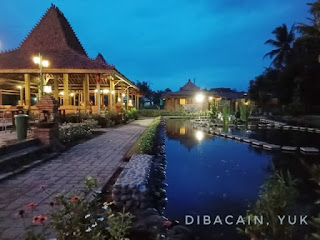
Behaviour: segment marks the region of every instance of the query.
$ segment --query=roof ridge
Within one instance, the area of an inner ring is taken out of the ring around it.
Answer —
[[[88,55],[85,49],[79,39],[73,28],[67,18],[66,18],[61,10],[53,4],[52,5],[64,19],[70,28],[72,32],[75,36],[78,43],[79,43],[83,50],[86,55],[88,56]],[[64,35],[66,34],[65,30],[64,33],[63,31]],[[66,36],[65,36],[66,38],[68,37]],[[69,48],[69,45],[68,46]]]
[[[80,41],[71,25],[68,20],[63,13],[58,7],[53,4],[49,7],[37,23],[23,40],[18,47],[18,49],[29,49],[37,51],[40,49],[62,49],[67,47],[75,50],[79,52],[80,54],[87,55],[87,53]]]

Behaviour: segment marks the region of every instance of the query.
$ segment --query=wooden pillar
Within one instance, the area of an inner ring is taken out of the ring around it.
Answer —
[[[114,111],[115,109],[115,99],[116,95],[115,90],[114,80],[110,79],[110,93],[111,97],[110,106],[110,110]]]
[[[130,101],[129,90],[129,86],[127,89],[126,98],[127,96],[126,109],[128,109],[129,99]]]
[[[137,97],[137,105],[136,103],[137,107],[136,107],[138,111],[140,109],[139,102],[140,95],[139,94],[135,97]]]
[[[96,94],[97,98],[96,100],[97,106],[97,114],[100,114],[101,110],[101,96],[100,81],[100,74],[97,74],[96,77],[96,82],[97,96]]]
[[[0,105],[3,105],[2,95],[2,91],[0,89]]]
[[[25,104],[27,109],[30,109],[31,105],[31,98],[30,83],[30,74],[24,74],[25,84]]]
[[[63,74],[63,86],[64,90],[63,88],[64,93],[63,98],[63,105],[66,106],[70,105],[69,87],[68,80],[69,76],[68,78],[68,74]]]
[[[54,96],[55,100],[58,100],[59,99],[59,95],[58,80],[58,75],[54,75]]]
[[[89,104],[89,74],[85,74],[83,80],[83,98],[85,113],[87,113],[87,111]]]
[[[109,79],[109,86],[108,101],[108,107],[107,105],[109,112],[111,109],[111,95],[112,97],[111,88],[111,79]]]

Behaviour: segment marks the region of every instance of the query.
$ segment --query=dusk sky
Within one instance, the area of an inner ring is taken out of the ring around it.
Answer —
[[[170,0],[118,0],[114,1],[106,0],[54,0],[50,1],[42,0],[12,0],[1,1],[0,16],[0,51],[16,48],[40,19],[51,3],[57,5],[67,18],[90,57],[95,58],[100,51],[109,63],[116,65],[117,69],[133,81],[148,81],[154,91],[169,87],[173,90],[178,90],[189,78],[196,79],[196,84],[203,88],[226,87],[235,88],[239,90],[247,90],[249,81],[270,65],[270,59],[261,59],[271,48],[263,43],[268,39],[273,37],[271,33],[276,27],[284,23],[291,27],[293,23],[306,22],[309,8],[306,4],[309,0]]]

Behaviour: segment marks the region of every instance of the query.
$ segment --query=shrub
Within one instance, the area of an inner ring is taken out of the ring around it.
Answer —
[[[82,123],[71,123],[60,125],[59,130],[59,140],[62,144],[67,145],[78,141],[84,139],[88,138],[92,136],[92,129],[97,127],[97,122],[92,120],[87,120]]]
[[[76,192],[71,193],[67,195],[63,194],[56,195],[50,205],[52,207],[47,216],[37,216],[40,218],[37,221],[38,225],[43,225],[41,233],[35,233],[32,226],[27,228],[32,228],[26,234],[26,240],[45,240],[50,235],[44,225],[45,221],[50,220],[49,226],[54,229],[58,240],[88,240],[86,239],[94,240],[124,240],[127,236],[132,223],[132,214],[124,211],[120,212],[116,211],[112,203],[102,203],[101,205],[99,195],[102,192],[97,190],[98,186],[98,183],[96,179],[89,176],[85,178],[85,184],[84,188]],[[43,185],[42,190],[51,197],[53,195]],[[24,211],[20,210],[19,214],[24,222]],[[38,204],[33,203],[32,208],[36,208]]]
[[[160,122],[160,118],[156,118],[143,134],[140,140],[140,153],[147,154],[152,154],[153,146],[154,146],[154,142],[156,135],[157,128]]]
[[[192,117],[205,116],[209,116],[209,111],[203,111],[199,112],[189,113],[185,111],[173,112],[162,110],[158,110],[144,109],[142,110],[138,110],[138,114],[141,116],[147,117],[151,117],[168,116],[181,116]]]
[[[265,183],[261,192],[258,200],[252,208],[248,211],[247,220],[251,219],[251,223],[254,216],[263,216],[264,221],[269,222],[269,225],[263,224],[259,224],[247,225],[244,231],[239,228],[239,231],[246,234],[252,239],[261,240],[268,239],[272,239],[291,240],[293,232],[293,226],[288,223],[288,221],[284,221],[282,225],[279,222],[278,216],[289,216],[293,206],[296,195],[295,182],[292,178],[289,172],[286,178],[281,174],[276,174],[268,179]]]

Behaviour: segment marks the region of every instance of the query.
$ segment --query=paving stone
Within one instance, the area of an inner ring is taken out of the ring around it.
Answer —
[[[17,213],[23,207],[31,202],[35,202],[39,204],[34,212],[43,214],[51,209],[48,203],[53,199],[41,190],[41,185],[47,185],[46,189],[54,195],[59,192],[71,192],[83,188],[85,177],[91,174],[99,180],[99,187],[103,187],[122,163],[122,159],[125,154],[139,137],[145,129],[152,121],[152,119],[143,119],[115,128],[109,130],[105,133],[97,137],[73,147],[49,162],[40,165],[35,168],[0,183],[0,200],[1,204],[0,209],[0,239],[2,240],[18,238],[21,234],[22,222]],[[29,213],[26,223],[31,224],[32,217]]]

